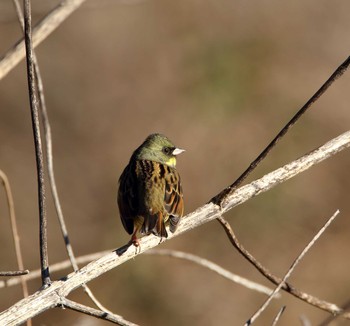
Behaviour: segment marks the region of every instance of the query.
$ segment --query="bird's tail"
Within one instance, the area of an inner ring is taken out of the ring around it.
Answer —
[[[158,236],[164,238],[162,237],[167,238],[168,236],[165,226],[164,219],[164,218],[163,214],[159,213],[158,216],[156,227],[154,228],[153,233],[154,234]],[[154,232],[155,231],[157,232]]]
[[[147,216],[144,220],[144,222],[141,228],[141,233],[144,234],[149,234],[151,233],[157,236],[167,238],[168,236],[165,226],[164,222],[164,218],[162,213],[158,213],[156,214]]]

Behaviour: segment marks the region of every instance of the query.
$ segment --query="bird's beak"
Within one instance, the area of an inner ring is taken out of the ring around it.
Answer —
[[[175,156],[180,154],[186,150],[178,148],[177,148],[176,147],[172,153],[174,156],[175,154]]]

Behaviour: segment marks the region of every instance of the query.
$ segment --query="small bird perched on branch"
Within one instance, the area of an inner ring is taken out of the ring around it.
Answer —
[[[129,163],[125,168],[119,179],[118,203],[121,221],[126,231],[132,235],[131,239],[129,243],[138,248],[139,244],[138,233],[145,235],[153,234],[162,238],[167,238],[168,236],[165,225],[169,225],[169,229],[173,233],[175,232],[180,219],[183,215],[184,210],[183,193],[179,174],[176,169],[176,156],[185,151],[176,147],[168,138],[158,133],[149,135],[143,143],[135,150],[130,159]]]

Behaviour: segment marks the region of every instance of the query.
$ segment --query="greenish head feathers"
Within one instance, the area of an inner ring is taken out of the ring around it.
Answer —
[[[161,134],[156,133],[148,136],[144,142],[136,149],[133,155],[134,159],[143,160],[147,160],[154,161],[174,167],[176,166],[176,156],[184,151],[183,149],[179,149],[165,136]]]

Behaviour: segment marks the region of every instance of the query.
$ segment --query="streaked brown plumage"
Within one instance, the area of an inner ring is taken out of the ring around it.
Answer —
[[[179,221],[183,214],[184,208],[183,195],[179,173],[175,170],[176,162],[176,155],[181,153],[183,150],[177,149],[165,136],[158,134],[151,134],[144,142],[133,154],[129,163],[124,170],[119,180],[118,203],[121,220],[124,227],[127,232],[132,235],[131,241],[135,246],[139,245],[137,236],[138,232],[147,235],[151,233],[157,236],[167,238],[168,234],[164,224],[169,224],[169,228],[172,233],[175,232]]]

